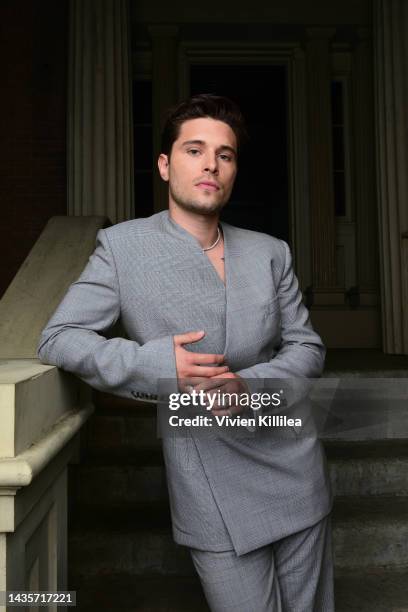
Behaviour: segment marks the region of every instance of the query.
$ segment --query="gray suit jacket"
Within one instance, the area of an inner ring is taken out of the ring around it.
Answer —
[[[129,221],[98,232],[96,248],[80,278],[71,287],[41,335],[38,352],[40,359],[74,373],[95,388],[130,398],[159,392],[160,379],[177,379],[172,335],[198,329],[206,330],[206,336],[190,349],[199,352],[224,353],[230,369],[253,383],[264,379],[320,376],[323,367],[325,350],[319,337],[313,330],[292,267],[289,249],[286,243],[267,235],[222,224],[225,243],[225,286],[195,238],[170,219],[166,210],[149,218]],[[330,511],[331,498],[325,461],[320,442],[313,436],[298,437],[292,429],[288,438],[271,435],[253,435],[247,438],[220,435],[198,436],[192,429],[185,436],[163,438],[174,537],[178,543],[201,549],[218,551],[234,548],[240,555],[314,524]],[[129,339],[106,337],[107,332],[119,318]]]

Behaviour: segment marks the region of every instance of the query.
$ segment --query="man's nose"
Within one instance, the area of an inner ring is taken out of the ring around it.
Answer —
[[[216,154],[214,154],[208,153],[205,157],[203,170],[209,172],[213,174],[218,172],[218,159]]]

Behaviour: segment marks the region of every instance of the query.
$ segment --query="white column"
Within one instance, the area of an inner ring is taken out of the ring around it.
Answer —
[[[70,0],[70,37],[68,103],[68,215],[105,215],[114,223],[134,217],[132,89],[129,10],[127,0]]]
[[[407,268],[403,264],[403,235],[408,229],[408,120],[407,116],[408,100],[408,47],[406,41],[408,29],[408,3],[404,0],[375,0],[374,8],[375,62],[376,127],[377,172],[378,190],[380,255],[382,302],[383,348],[386,353],[408,354],[408,312],[407,305],[404,301],[403,288],[406,283]]]

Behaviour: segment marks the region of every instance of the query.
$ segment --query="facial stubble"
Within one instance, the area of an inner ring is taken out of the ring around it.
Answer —
[[[171,197],[176,204],[185,211],[198,213],[204,215],[212,215],[221,211],[227,202],[228,201],[216,201],[210,204],[206,204],[202,202],[195,200],[186,198],[181,194],[174,189],[173,186],[169,185],[169,189]]]

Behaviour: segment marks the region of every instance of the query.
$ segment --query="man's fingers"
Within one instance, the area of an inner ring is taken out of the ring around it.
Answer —
[[[214,389],[223,388],[229,383],[229,379],[222,378],[223,375],[218,375],[218,376],[207,378],[197,383],[194,387],[197,391],[203,390],[204,391],[208,391]]]
[[[197,365],[189,367],[189,376],[195,377],[193,376],[202,377],[200,376],[209,377],[213,377],[224,373],[228,371],[228,366],[215,366],[213,367],[209,366],[205,366]]]
[[[184,344],[192,343],[196,342],[200,340],[205,336],[205,332],[203,330],[199,331],[194,331],[188,332],[181,334],[174,335],[174,342],[177,347]]]
[[[224,362],[225,356],[222,354],[217,354],[195,353],[191,351],[187,351],[189,357],[193,363],[200,364],[220,364]],[[174,335],[174,344],[177,346],[182,346],[182,345],[196,342],[202,339],[205,335],[205,331],[194,331],[181,334]]]
[[[191,362],[195,364],[195,365],[222,364],[224,363],[225,357],[224,355],[216,354],[212,354],[190,353]]]
[[[242,408],[234,405],[235,406],[232,406],[227,409],[223,408],[224,409],[212,409],[211,412],[212,415],[234,417],[242,412]]]

